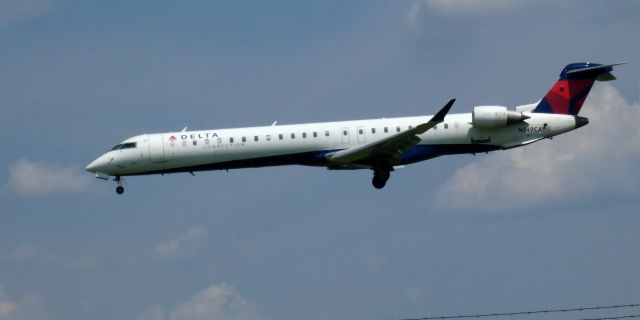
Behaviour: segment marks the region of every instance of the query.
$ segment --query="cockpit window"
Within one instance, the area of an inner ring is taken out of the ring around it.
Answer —
[[[129,142],[131,143],[127,143],[119,144],[115,146],[110,150],[115,151],[113,150],[127,149],[136,148],[136,142]]]

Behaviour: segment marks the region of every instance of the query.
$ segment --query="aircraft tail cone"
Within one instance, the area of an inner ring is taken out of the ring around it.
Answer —
[[[575,116],[575,128],[579,128],[584,126],[588,124],[589,123],[589,119],[585,117],[577,116]]]

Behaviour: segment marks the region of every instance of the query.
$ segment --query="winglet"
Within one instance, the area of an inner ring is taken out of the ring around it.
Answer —
[[[443,120],[447,114],[456,100],[457,99],[452,99],[441,109],[427,122],[419,125],[414,129],[414,133],[421,134],[436,126],[438,124],[445,121]]]
[[[456,100],[457,99],[451,99],[444,107],[433,116],[429,122],[432,123],[438,123],[443,122],[445,117],[449,111]]]

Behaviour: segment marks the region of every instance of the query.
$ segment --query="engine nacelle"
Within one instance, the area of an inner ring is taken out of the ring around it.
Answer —
[[[478,106],[473,108],[472,115],[472,125],[477,128],[489,130],[502,128],[508,125],[522,121],[530,117],[524,115],[520,112],[510,111],[505,106]]]

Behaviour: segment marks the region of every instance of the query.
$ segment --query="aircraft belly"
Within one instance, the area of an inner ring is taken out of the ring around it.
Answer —
[[[477,153],[494,151],[501,149],[501,147],[487,144],[431,144],[429,145],[418,145],[410,149],[404,154],[400,164],[402,165],[409,164],[430,159],[444,155],[463,154]]]

